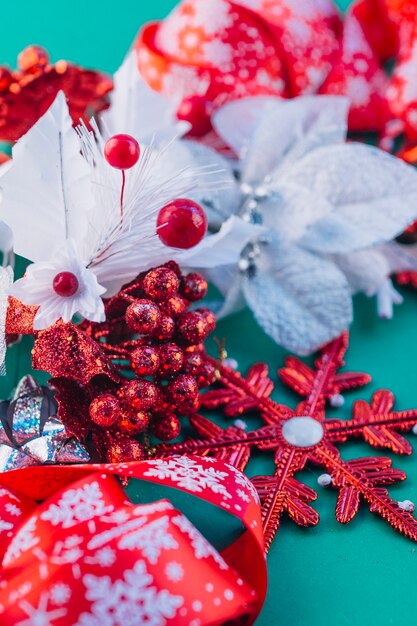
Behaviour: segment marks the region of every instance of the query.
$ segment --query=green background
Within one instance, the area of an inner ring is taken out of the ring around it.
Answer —
[[[350,525],[341,527],[334,519],[336,492],[317,487],[318,468],[310,468],[298,477],[318,490],[319,498],[315,505],[322,519],[316,528],[304,530],[285,519],[269,554],[269,593],[264,609],[257,623],[261,626],[284,624],[292,626],[385,626],[417,621],[416,575],[417,559],[415,544],[394,532],[387,524],[363,507]],[[162,17],[176,4],[174,0],[112,2],[105,0],[95,5],[75,0],[71,4],[49,0],[40,3],[25,1],[2,3],[0,61],[14,65],[17,53],[29,43],[39,43],[48,49],[53,60],[63,58],[111,72],[117,69],[141,22]],[[417,345],[417,294],[407,290],[404,304],[396,310],[394,321],[377,320],[374,302],[357,297],[355,304],[355,319],[347,361],[349,370],[362,370],[371,374],[374,380],[366,389],[348,395],[345,407],[328,412],[330,416],[348,416],[352,400],[360,397],[369,400],[373,391],[379,388],[392,389],[396,395],[398,409],[417,407],[416,365]],[[273,344],[254,323],[249,313],[245,312],[218,325],[217,336],[226,336],[229,354],[237,358],[242,370],[258,359],[270,363],[272,376],[276,380],[276,368],[282,365],[285,352]],[[237,530],[229,518],[194,505],[176,495],[174,500],[219,547]],[[30,340],[26,339],[8,352],[8,376],[0,381],[0,396],[7,396],[19,377],[30,371]],[[417,454],[406,458],[394,457],[394,465],[408,472],[408,480],[389,489],[397,500],[409,499],[417,503]],[[363,443],[342,445],[344,459],[380,454]],[[258,455],[248,466],[250,475],[273,471],[270,457]],[[129,494],[140,501],[160,496],[151,487],[133,483]],[[294,406],[298,399],[278,383],[275,397]],[[247,418],[254,427],[257,421]]]

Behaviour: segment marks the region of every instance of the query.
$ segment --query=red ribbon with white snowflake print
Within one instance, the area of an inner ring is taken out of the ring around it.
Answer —
[[[266,589],[266,573],[260,512],[256,492],[247,478],[233,467],[215,459],[182,456],[117,465],[35,466],[4,473],[1,477],[0,500],[0,551],[2,559],[0,590],[0,623],[4,626],[31,626],[35,624],[63,626],[105,626],[214,625],[237,619],[242,624],[253,623],[263,603]],[[182,490],[233,514],[242,522],[243,534],[221,554],[207,541],[186,517],[167,500],[141,505],[130,503],[115,476],[140,479]],[[45,500],[38,506],[33,500]]]

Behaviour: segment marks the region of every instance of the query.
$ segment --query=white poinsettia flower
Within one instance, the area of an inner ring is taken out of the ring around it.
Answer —
[[[352,320],[352,292],[359,289],[387,298],[389,285],[387,281],[390,265],[384,258],[385,251],[375,252],[375,247],[390,241],[407,227],[417,217],[417,171],[399,160],[371,146],[346,142],[348,101],[342,97],[312,96],[284,101],[274,97],[247,98],[225,105],[214,115],[213,124],[218,134],[234,151],[238,158],[234,166],[238,171],[236,187],[241,199],[229,205],[226,215],[237,214],[252,222],[262,224],[266,230],[257,243],[242,247],[242,256],[237,264],[212,270],[208,274],[225,296],[224,312],[230,313],[242,305],[242,296],[265,331],[278,343],[299,354],[307,354],[341,333]],[[397,296],[391,291],[391,298],[394,302]]]
[[[121,173],[110,166],[104,156],[104,142],[97,127],[94,134],[84,126],[73,129],[64,94],[60,92],[49,110],[14,147],[12,164],[4,172],[0,171],[0,216],[13,231],[15,252],[33,262],[28,268],[25,277],[13,285],[12,292],[24,303],[40,306],[35,322],[36,329],[45,328],[61,317],[67,320],[77,313],[94,321],[103,320],[103,304],[100,295],[111,296],[139,273],[174,258],[181,264],[191,258],[203,267],[213,267],[219,258],[225,263],[236,263],[243,242],[247,243],[260,234],[254,226],[237,217],[232,217],[216,235],[208,236],[192,250],[179,250],[165,246],[157,236],[157,217],[160,210],[174,199],[188,197],[194,193],[207,193],[222,186],[221,174],[212,173],[212,168],[198,169],[185,165],[181,158],[174,159],[168,148],[143,147],[138,163],[127,171],[123,197],[121,202]],[[57,292],[53,285],[54,279],[61,272],[71,272],[78,282],[77,291],[70,296]]]
[[[104,306],[101,296],[107,291],[98,283],[96,275],[82,264],[74,240],[68,240],[65,246],[54,251],[49,261],[41,262],[36,262],[28,266],[26,276],[15,282],[8,292],[26,304],[40,306],[34,321],[34,329],[38,330],[49,326],[61,317],[65,323],[69,321],[77,314],[97,322],[105,321]],[[76,279],[77,288],[74,294],[62,296],[53,289],[54,279],[64,272],[70,272]]]

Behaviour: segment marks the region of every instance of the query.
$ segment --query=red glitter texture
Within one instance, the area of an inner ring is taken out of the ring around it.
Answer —
[[[49,62],[47,53],[43,49],[36,46],[30,46],[19,55],[19,69],[15,71],[0,67],[0,140],[14,142],[29,130],[51,105],[60,89],[65,92],[71,116],[75,123],[79,123],[80,117],[86,121],[94,114],[99,112],[107,107],[107,95],[112,88],[112,80],[102,73],[80,68],[66,61],[59,61],[53,65]]]
[[[134,438],[141,433],[149,451],[148,427],[157,436],[167,440],[176,437],[180,431],[180,418],[199,408],[199,387],[210,385],[214,378],[215,369],[204,357],[204,348],[200,343],[214,327],[214,316],[209,323],[206,312],[186,313],[190,302],[184,296],[189,289],[194,301],[205,294],[204,280],[196,274],[183,278],[177,264],[171,263],[142,274],[112,298],[105,301],[106,319],[104,323],[84,322],[77,326],[60,321],[37,334],[33,351],[33,368],[49,371],[53,377],[52,383],[57,392],[58,414],[70,433],[80,438],[92,440],[100,458],[113,462],[134,460],[145,454],[145,448]],[[164,313],[173,303],[180,303],[181,315],[175,320]],[[183,318],[197,321],[197,328],[203,327],[204,332],[196,332],[194,325],[184,327]],[[16,300],[9,318],[15,322],[20,308]],[[191,367],[185,356],[191,357],[196,352],[199,356]],[[10,326],[19,333],[19,323]],[[118,413],[114,420],[113,410]]]

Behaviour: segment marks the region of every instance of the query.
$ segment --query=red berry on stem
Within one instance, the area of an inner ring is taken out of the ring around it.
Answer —
[[[119,429],[124,433],[131,435],[136,435],[144,431],[147,427],[149,423],[149,413],[142,411],[123,411],[118,424]]]
[[[143,281],[143,288],[146,294],[149,297],[157,301],[163,301],[167,300],[178,292],[180,283],[176,274],[171,270],[165,267],[160,267],[149,271]]]
[[[188,249],[197,245],[205,236],[207,229],[207,218],[205,213],[201,206],[191,200],[179,198],[173,201],[160,210],[157,220],[157,233],[163,244],[170,247],[184,249]]]
[[[199,353],[196,352],[192,353],[186,353],[184,361],[184,373],[194,376],[198,374],[201,369],[203,365],[203,356]]]
[[[181,425],[180,421],[176,415],[172,413],[169,413],[160,417],[158,416],[153,419],[152,424],[152,431],[154,435],[158,438],[163,441],[169,441],[176,438],[180,433],[181,429]]]
[[[91,403],[89,409],[89,413],[92,421],[103,428],[113,425],[119,417],[121,409],[118,399],[110,393],[103,393],[95,398]]]
[[[206,280],[198,273],[190,273],[183,278],[181,288],[181,293],[188,301],[193,302],[198,301],[205,297],[207,293],[208,289],[208,285]]]
[[[133,439],[127,436],[125,437],[120,437],[112,441],[110,448],[107,454],[108,462],[113,463],[135,461],[139,461],[145,459],[145,454],[143,446]]]
[[[207,98],[200,96],[192,96],[183,100],[180,105],[177,112],[177,119],[189,122],[191,125],[191,129],[188,134],[195,137],[200,137],[206,134],[212,130],[211,116],[213,111],[213,105]]]
[[[198,407],[198,402],[199,396],[197,383],[193,377],[188,375],[181,375],[167,387],[167,391],[174,405],[179,413],[185,413],[191,410],[196,410]]]
[[[118,393],[120,400],[126,405],[140,411],[146,411],[155,405],[160,399],[160,393],[157,387],[153,383],[146,380],[131,380],[120,389]]]
[[[65,297],[70,297],[74,295],[78,290],[79,286],[79,282],[76,276],[71,272],[66,271],[58,273],[54,278],[53,281],[53,288],[56,293],[60,296]]]
[[[185,311],[187,305],[183,298],[178,294],[172,296],[165,302],[161,306],[162,310],[168,315],[173,318],[175,318]]]
[[[156,340],[162,341],[170,339],[173,335],[175,330],[175,322],[171,317],[166,315],[162,315],[159,324],[157,328],[154,332],[154,336]]]
[[[138,161],[140,156],[140,147],[137,141],[132,136],[125,134],[117,134],[108,139],[104,147],[104,156],[109,164],[116,169],[125,170],[132,168]]]
[[[178,320],[176,330],[181,343],[187,345],[193,345],[201,343],[206,339],[210,332],[209,326],[205,318],[197,312],[187,312],[182,314]]]
[[[193,311],[203,317],[208,325],[209,329],[209,333],[213,332],[216,326],[216,317],[215,315],[210,309],[206,308],[199,308]]]
[[[152,333],[159,325],[161,315],[158,306],[150,300],[146,299],[139,299],[133,302],[127,309],[125,314],[127,323],[130,328],[138,333],[145,334]]]
[[[179,346],[174,343],[169,343],[164,345],[160,346],[159,351],[159,357],[160,361],[159,370],[159,374],[162,376],[168,376],[181,370],[183,363],[184,356],[183,352]]]
[[[141,376],[149,376],[154,374],[158,369],[160,361],[157,350],[151,346],[143,346],[135,349],[131,354],[130,360],[132,368],[136,375]]]

